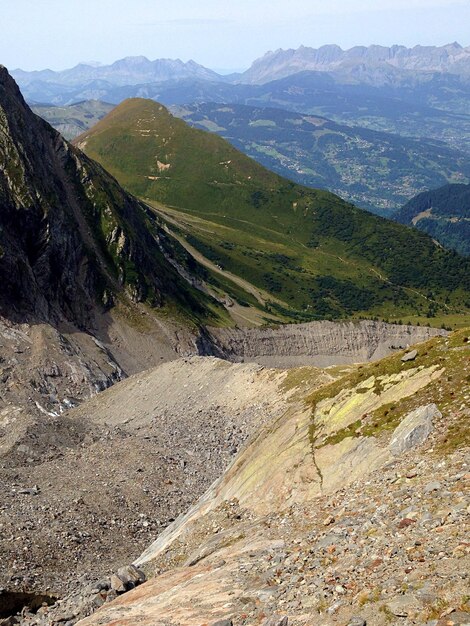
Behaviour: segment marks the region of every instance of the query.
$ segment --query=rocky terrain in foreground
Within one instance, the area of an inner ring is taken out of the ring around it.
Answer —
[[[303,368],[278,373],[277,383],[268,369],[261,371],[288,400],[275,419],[264,421],[226,471],[188,512],[169,525],[135,562],[149,581],[124,594],[124,570],[120,570],[121,589],[117,577],[93,577],[69,586],[69,595],[50,608],[43,606],[35,615],[24,611],[20,623],[29,625],[72,624],[89,614],[80,624],[146,625],[254,624],[337,624],[352,626],[389,624],[441,626],[470,623],[469,582],[470,548],[468,541],[470,460],[468,453],[468,428],[470,392],[468,335],[461,331],[446,338],[437,338],[369,365],[334,367],[325,371]],[[135,393],[128,389],[128,401],[145,395],[135,380]],[[236,397],[248,386],[244,384],[231,388]],[[110,397],[124,382],[96,398]],[[224,364],[217,367],[239,368],[254,366]],[[196,371],[205,363],[204,358],[196,364]]]
[[[65,414],[30,424],[0,459],[0,529],[2,537],[2,560],[0,564],[0,587],[16,590],[40,591],[48,588],[55,596],[67,592],[70,582],[88,573],[102,575],[129,561],[153,539],[157,533],[193,503],[223,471],[243,442],[259,427],[284,412],[288,398],[280,388],[287,373],[251,364],[233,366],[216,358],[194,358],[171,362],[129,378]],[[318,381],[329,381],[331,376],[319,372]],[[8,431],[12,425],[3,420],[0,424]]]

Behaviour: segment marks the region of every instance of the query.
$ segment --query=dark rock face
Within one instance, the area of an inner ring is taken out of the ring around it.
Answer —
[[[91,284],[90,268],[86,262],[84,250],[68,199],[64,178],[64,168],[71,159],[69,148],[57,133],[41,122],[30,112],[13,80],[9,76],[5,68],[0,68],[0,155],[2,167],[0,174],[0,249],[0,279],[2,286],[0,297],[0,309],[3,314],[15,312],[19,314],[26,311],[46,320],[52,313],[51,309],[57,302],[74,317],[83,318],[82,312],[75,310],[74,301],[87,300]],[[73,294],[68,286],[74,283]]]
[[[16,84],[4,67],[0,66],[0,314],[20,322],[33,318],[52,322],[65,319],[81,327],[89,327],[91,314],[96,303],[112,306],[114,293],[124,290],[130,299],[136,301],[146,300],[153,306],[161,305],[166,295],[174,299],[184,296],[186,287],[161,253],[166,244],[156,220],[140,202],[122,190],[114,179],[99,166],[69,144],[43,120],[34,115],[25,102]]]

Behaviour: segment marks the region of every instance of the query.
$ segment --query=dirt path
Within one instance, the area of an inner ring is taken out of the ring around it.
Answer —
[[[254,296],[261,306],[265,305],[267,301],[275,301],[286,307],[285,303],[275,298],[265,291],[255,287],[254,285],[240,277],[228,271],[221,268],[201,254],[198,250],[191,245],[182,237],[174,233],[167,225],[166,229],[187,251],[190,255],[202,265],[215,273],[220,275],[226,278],[243,289],[248,293]],[[170,223],[180,228],[182,227],[181,222],[174,218],[170,212],[165,209],[151,205],[147,205],[161,217]]]

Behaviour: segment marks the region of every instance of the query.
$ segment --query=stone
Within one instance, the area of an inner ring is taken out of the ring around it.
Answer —
[[[353,616],[348,623],[348,626],[367,626],[367,624],[366,620],[359,616]]]
[[[289,617],[285,616],[274,615],[269,618],[263,623],[263,626],[288,626],[288,618]]]
[[[401,359],[402,362],[407,362],[415,360],[418,354],[417,350],[412,350],[412,351],[405,353]]]
[[[127,590],[127,587],[125,583],[120,577],[115,574],[113,574],[110,578],[110,582],[111,590],[115,590],[118,594],[123,593]]]
[[[98,591],[107,590],[110,588],[110,583],[109,579],[102,579],[98,581],[95,586],[98,590]]]
[[[441,489],[441,483],[438,481],[432,481],[428,483],[427,483],[423,489],[424,493],[429,494],[427,493],[432,493],[433,491],[437,491]]]
[[[94,607],[98,608],[102,606],[105,602],[106,598],[106,594],[102,592],[100,592],[94,596],[92,603],[93,603]]]
[[[106,602],[110,602],[114,600],[118,595],[117,591],[112,589],[108,591],[106,597]]]
[[[403,518],[397,525],[399,529],[407,528],[409,526],[417,522],[415,521],[417,520],[410,518]]]
[[[38,495],[40,492],[40,488],[36,485],[35,485],[31,488],[26,488],[20,489],[19,488],[18,493],[24,495]]]
[[[316,549],[324,549],[335,544],[338,540],[338,536],[332,534],[328,534],[320,539],[319,540],[316,544]]]
[[[399,596],[387,602],[387,606],[391,613],[397,617],[407,617],[409,613],[419,608],[419,604],[414,596],[410,594],[405,594],[407,595]]]
[[[334,615],[343,604],[343,602],[342,601],[338,601],[334,603],[325,611],[330,615]]]
[[[117,572],[117,576],[121,579],[128,589],[139,585],[146,581],[146,577],[144,573],[133,565],[132,564],[119,568]]]
[[[406,416],[395,430],[392,435],[389,445],[390,452],[395,456],[398,456],[404,452],[422,444],[433,430],[433,417],[439,418],[443,416],[435,404],[430,404],[417,408]]]
[[[216,622],[211,625],[213,626],[233,626],[233,623],[231,619],[222,619],[224,620],[219,620]]]

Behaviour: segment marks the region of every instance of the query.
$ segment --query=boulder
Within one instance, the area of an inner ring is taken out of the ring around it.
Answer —
[[[418,354],[417,350],[412,350],[412,351],[405,353],[405,354],[401,359],[402,362],[414,361],[416,358]]]
[[[130,589],[146,581],[146,577],[144,573],[139,569],[132,564],[119,568],[117,572],[117,576],[121,579],[128,589]]]
[[[127,588],[125,584],[121,579],[120,577],[114,574],[110,576],[110,582],[111,590],[115,590],[118,594],[123,593],[127,590]]]
[[[285,616],[274,615],[270,617],[263,623],[263,626],[288,626],[288,618],[289,617]]]
[[[390,451],[395,457],[421,444],[425,441],[433,429],[433,425],[432,421],[434,417],[441,417],[442,415],[435,404],[430,404],[418,408],[407,415],[393,433],[389,445]]]

